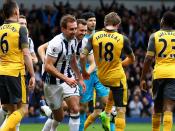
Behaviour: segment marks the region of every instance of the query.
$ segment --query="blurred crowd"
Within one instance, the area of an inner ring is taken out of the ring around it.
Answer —
[[[103,21],[105,14],[109,13],[109,12],[113,11],[117,12],[122,19],[122,22],[120,27],[119,32],[124,34],[130,38],[136,59],[135,63],[126,69],[126,73],[128,80],[129,96],[129,100],[127,110],[127,117],[147,117],[151,116],[152,109],[153,105],[151,94],[151,89],[150,89],[147,93],[141,92],[139,85],[140,76],[143,64],[144,57],[146,52],[147,45],[149,38],[150,34],[160,29],[159,24],[161,15],[167,10],[171,10],[175,11],[175,6],[172,8],[165,7],[163,4],[158,10],[151,6],[149,7],[143,7],[135,6],[134,10],[127,9],[124,5],[120,5],[114,1],[110,5],[108,4],[104,5],[103,1],[99,0],[101,7],[97,7],[93,9],[89,6],[84,5],[81,2],[76,8],[72,8],[72,7],[69,3],[63,4],[62,2],[58,3],[53,2],[53,6],[47,5],[44,7],[37,7],[34,3],[31,9],[27,9],[23,4],[20,4],[20,13],[26,16],[28,24],[28,29],[30,34],[29,36],[33,39],[35,46],[35,50],[37,54],[37,48],[42,44],[50,40],[54,36],[60,32],[60,25],[59,27],[60,18],[65,14],[74,14],[78,19],[83,12],[92,11],[96,14],[97,23],[96,30],[101,30],[103,27]],[[35,117],[40,115],[40,111],[39,100],[44,99],[43,88],[43,84],[41,76],[41,60],[34,66],[36,79],[36,87],[34,91],[29,93],[29,117]],[[147,84],[151,88],[151,77],[150,73],[147,77]],[[3,21],[2,11],[0,11],[0,25]]]

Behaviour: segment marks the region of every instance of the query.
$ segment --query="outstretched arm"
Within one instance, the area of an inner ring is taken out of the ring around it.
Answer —
[[[72,57],[70,64],[72,69],[73,70],[75,74],[78,79],[79,84],[82,86],[84,92],[86,89],[86,88],[85,84],[83,80],[83,78],[80,72],[77,64],[76,56],[75,53]]]
[[[146,82],[146,75],[148,72],[150,67],[151,67],[153,59],[154,59],[155,53],[155,43],[154,34],[152,34],[149,39],[148,47],[146,56],[145,57],[144,63],[141,76],[140,85],[141,90],[146,91],[147,91],[148,87],[147,89]]]
[[[84,79],[89,79],[90,75],[86,70],[86,64],[87,58],[89,55],[89,53],[92,49],[92,38],[93,37],[89,38],[88,43],[87,43],[85,48],[84,48],[80,54],[80,61],[82,72]],[[92,71],[93,69],[94,60],[92,61],[91,62],[91,66],[92,66],[90,70]]]
[[[24,58],[24,62],[26,66],[28,71],[29,71],[31,78],[30,76],[29,84],[29,88],[31,88],[33,90],[35,86],[35,75],[33,67],[33,65],[29,49],[28,39],[27,35],[27,31],[26,27],[22,26],[21,25],[19,33],[20,35],[20,47],[22,50]]]
[[[88,61],[90,65],[87,71],[90,75],[94,70],[95,70],[96,66],[93,53],[91,55],[90,53],[87,57],[87,61]]]
[[[140,81],[140,86],[141,90],[145,91],[146,92],[147,91],[146,80],[146,74],[148,73],[149,69],[150,68],[152,64],[153,56],[146,55],[144,62],[144,63],[141,76]]]

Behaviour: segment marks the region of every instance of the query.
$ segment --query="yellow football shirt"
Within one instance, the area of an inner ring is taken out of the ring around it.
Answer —
[[[24,59],[22,49],[24,46],[21,44],[28,44],[26,40],[27,36],[27,32],[26,28],[23,27],[21,28],[20,24],[13,22],[7,23],[9,22],[5,23],[1,26],[0,27],[0,75],[14,76],[17,77],[21,72],[21,75],[25,75],[25,70]],[[22,29],[24,30],[21,36],[20,34],[20,30]],[[19,40],[24,39],[21,41]]]
[[[150,38],[148,46],[148,50],[147,54],[153,56],[155,56],[155,63],[153,73],[153,79],[170,78],[175,78],[175,30],[160,30],[150,36]]]
[[[117,87],[115,86],[120,86],[121,79],[126,77],[122,65],[122,61],[120,57],[121,57],[122,52],[123,50],[126,54],[130,54],[132,53],[132,49],[130,47],[128,39],[124,36],[115,31],[98,31],[92,36],[91,40],[92,40],[90,44],[89,42],[85,48],[89,52],[93,49],[94,56],[97,67],[97,74],[101,83],[104,85],[108,86],[112,86]],[[84,50],[85,52],[87,51],[85,50]]]

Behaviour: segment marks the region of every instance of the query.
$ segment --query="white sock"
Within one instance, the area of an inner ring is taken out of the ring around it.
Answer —
[[[69,120],[69,127],[70,131],[79,131],[80,119],[80,117],[77,117],[80,115],[78,113],[78,116],[75,116],[73,115],[75,114],[71,114]],[[72,115],[73,117],[71,117]],[[76,117],[78,118],[74,118]]]
[[[55,120],[52,120],[52,124],[51,129],[50,131],[57,131],[57,127],[59,124],[59,122]]]
[[[50,117],[52,113],[52,110],[48,107],[50,106],[43,105],[45,106],[41,106],[42,111],[43,110],[47,117]]]
[[[0,128],[3,123],[6,117],[7,113],[8,112],[4,111],[1,107],[0,110]]]
[[[50,131],[52,124],[52,119],[48,118],[44,125],[43,129],[41,130],[44,131]]]
[[[20,123],[18,123],[16,127],[16,131],[19,131]]]

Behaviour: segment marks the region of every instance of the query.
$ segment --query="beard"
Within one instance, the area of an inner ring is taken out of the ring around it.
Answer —
[[[91,27],[89,28],[88,26],[88,30],[91,31],[95,30],[95,27]]]

